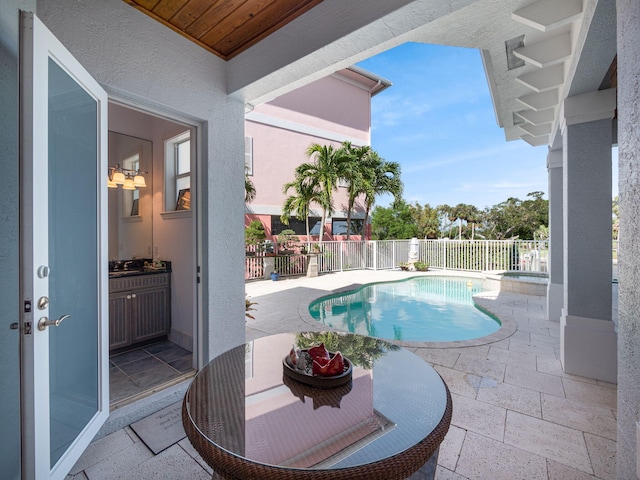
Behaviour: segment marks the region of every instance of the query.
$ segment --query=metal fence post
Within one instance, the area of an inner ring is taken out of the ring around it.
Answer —
[[[448,241],[444,241],[443,244],[444,254],[444,258],[443,267],[446,271],[448,263],[447,247]]]
[[[377,250],[378,242],[376,241],[373,246],[373,268],[375,272],[377,269]]]
[[[486,240],[484,241],[485,247],[485,260],[484,271],[489,270],[489,247],[488,240]]]

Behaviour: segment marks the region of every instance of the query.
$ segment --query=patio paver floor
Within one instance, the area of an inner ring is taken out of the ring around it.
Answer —
[[[510,337],[487,344],[445,347],[403,344],[437,369],[452,391],[454,412],[450,431],[441,447],[437,478],[441,480],[484,479],[615,479],[616,385],[563,373],[560,362],[559,323],[549,322],[545,316],[547,298],[509,293],[483,292],[475,301],[501,318],[515,322],[518,330]],[[296,331],[325,329],[310,317],[306,308],[311,300],[352,285],[405,278],[411,274],[399,271],[352,271],[312,277],[246,283],[246,292],[255,304],[254,320],[246,319],[246,341],[267,335]],[[155,456],[144,445],[131,429],[127,427],[92,443],[66,479],[187,479],[211,478],[211,471],[198,456],[186,439]]]

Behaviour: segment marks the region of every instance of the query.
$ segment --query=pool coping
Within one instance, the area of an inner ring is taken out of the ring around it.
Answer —
[[[444,342],[429,342],[398,340],[394,340],[378,337],[374,337],[405,348],[432,348],[439,349],[472,347],[490,344],[509,338],[517,331],[517,323],[509,318],[501,318],[499,312],[493,310],[491,306],[499,307],[500,303],[494,303],[500,296],[511,292],[489,291],[484,291],[472,296],[475,306],[498,320],[501,325],[497,331],[491,334],[473,339]],[[322,324],[311,316],[309,312],[309,305],[318,299],[337,294],[354,291],[366,285],[380,283],[387,283],[407,280],[428,274],[432,276],[464,277],[482,279],[482,272],[452,272],[430,271],[420,275],[412,275],[402,279],[364,283],[356,283],[341,287],[324,294],[301,300],[297,307],[301,320],[314,327],[314,330],[320,330],[350,333],[344,330]]]

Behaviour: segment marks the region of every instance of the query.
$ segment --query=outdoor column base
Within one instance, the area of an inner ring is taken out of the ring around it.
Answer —
[[[264,257],[263,260],[264,270],[264,274],[263,278],[266,279],[270,279],[271,277],[271,272],[272,274],[275,270],[275,257]]]
[[[560,322],[564,301],[563,284],[556,284],[549,282],[547,288],[547,316],[549,321]]]
[[[560,331],[561,341],[561,360],[565,373],[582,376],[611,383],[617,383],[617,335],[613,321],[609,319],[597,319],[568,315],[563,309],[561,319]]]

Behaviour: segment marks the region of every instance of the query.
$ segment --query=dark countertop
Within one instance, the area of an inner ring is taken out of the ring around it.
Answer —
[[[153,263],[153,259],[134,259],[132,260],[114,260],[109,262],[109,278],[119,278],[131,276],[147,275],[161,273],[171,273],[171,261],[161,261],[165,268],[150,268],[144,264],[149,265]]]
[[[133,270],[124,270],[109,272],[109,278],[119,278],[133,276],[148,275],[162,273],[167,273],[171,271],[168,269],[157,269],[139,270],[135,269]]]

